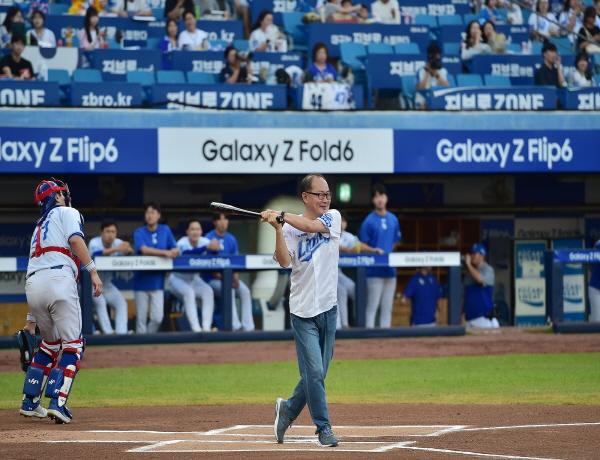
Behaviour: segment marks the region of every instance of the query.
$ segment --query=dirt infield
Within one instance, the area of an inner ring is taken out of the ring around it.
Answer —
[[[340,340],[336,342],[335,359],[368,359],[401,358],[433,356],[455,356],[524,353],[600,352],[600,334],[578,334],[560,335],[538,332],[529,332],[515,328],[506,328],[494,331],[490,331],[458,337],[397,338],[384,339]],[[96,346],[88,348],[83,363],[84,368],[126,367],[168,363],[173,365],[185,364],[236,363],[290,361],[296,360],[294,342],[281,342],[211,343],[164,345],[122,346]],[[18,355],[16,350],[0,350],[0,372],[16,371]],[[119,356],[119,360],[115,360],[115,356]]]
[[[318,445],[306,411],[292,428],[284,444],[276,445],[272,432],[273,407],[241,406],[172,407],[168,408],[76,409],[74,422],[69,425],[56,425],[47,420],[31,420],[22,418],[14,411],[0,411],[0,451],[3,459],[48,458],[190,458],[277,458],[382,459],[400,458],[415,459],[482,458],[597,459],[600,448],[600,415],[598,407],[558,406],[374,405],[331,405],[331,415],[342,441],[338,448],[323,448]]]

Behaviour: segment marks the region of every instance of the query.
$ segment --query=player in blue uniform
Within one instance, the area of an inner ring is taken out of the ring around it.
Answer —
[[[436,325],[436,318],[437,302],[441,295],[441,289],[436,278],[431,272],[431,267],[420,267],[410,280],[405,289],[402,299],[402,303],[406,303],[409,298],[411,299],[412,308],[411,321],[411,326],[432,327]]]
[[[600,322],[600,264],[596,263],[597,264],[591,264],[591,273],[588,286],[588,294],[590,305],[590,314],[589,321],[594,322]],[[595,243],[594,248],[596,250],[600,250],[600,240]]]
[[[232,325],[235,330],[242,328],[245,331],[253,331],[255,327],[252,314],[252,303],[250,290],[246,284],[240,280],[238,274],[234,273],[233,279],[232,312]],[[222,213],[218,213],[213,216],[214,229],[205,236],[210,240],[217,240],[221,248],[217,251],[209,251],[209,254],[228,255],[234,255],[238,254],[238,244],[235,236],[228,232],[228,227],[229,221],[226,215]],[[208,277],[209,283],[213,289],[217,297],[221,296],[222,282],[220,273],[214,273]],[[235,305],[235,298],[236,294],[240,298],[242,319],[240,324],[239,316]]]
[[[495,275],[494,270],[485,260],[487,252],[484,246],[478,243],[473,245],[469,252],[465,257],[465,265],[467,272],[464,278],[464,311],[468,326],[472,328],[498,328],[499,324],[497,319],[492,317],[493,309],[493,291],[495,280]]]
[[[359,234],[360,240],[375,249],[381,249],[385,253],[391,253],[395,245],[401,238],[400,224],[396,216],[387,210],[388,196],[384,185],[376,184],[372,191],[372,202],[375,209],[366,217],[361,226]],[[374,328],[377,312],[381,306],[379,325],[385,328],[391,327],[391,322],[393,303],[396,290],[396,270],[391,267],[380,267],[378,268],[367,268],[367,289],[366,328]]]
[[[162,322],[164,313],[164,289],[165,271],[136,271],[134,275],[134,284],[136,308],[136,333],[153,333],[157,332]],[[160,207],[154,203],[148,203],[145,208],[145,219],[146,225],[135,230],[134,235],[134,249],[136,254],[174,258],[179,254],[174,236],[167,225],[159,224],[161,216]]]

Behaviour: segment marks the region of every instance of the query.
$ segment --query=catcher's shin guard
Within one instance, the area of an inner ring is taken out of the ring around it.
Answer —
[[[23,389],[23,398],[29,398],[35,400],[39,399],[42,392],[43,386],[45,379],[44,370],[40,368],[36,367],[30,366],[27,371],[24,382]]]
[[[80,367],[80,360],[83,347],[83,341],[82,339],[70,342],[64,342],[62,354],[60,361],[57,367],[53,368],[50,373],[48,383],[46,389],[46,397],[56,400],[56,404],[59,408],[65,405],[71,390],[74,379]]]

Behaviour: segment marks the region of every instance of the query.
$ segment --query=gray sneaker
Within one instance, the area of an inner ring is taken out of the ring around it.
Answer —
[[[278,443],[283,443],[286,430],[292,425],[292,421],[287,416],[285,412],[284,404],[286,401],[281,398],[276,399],[275,414],[274,430],[275,436]]]
[[[339,440],[337,438],[329,425],[326,425],[318,434],[319,441],[321,445],[331,447],[335,447],[339,444]]]

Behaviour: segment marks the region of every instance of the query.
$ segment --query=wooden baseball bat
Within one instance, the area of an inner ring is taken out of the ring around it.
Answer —
[[[219,211],[223,211],[225,213],[238,215],[255,216],[260,217],[261,215],[260,213],[233,206],[228,204],[217,202],[211,202],[210,205],[211,208]]]

